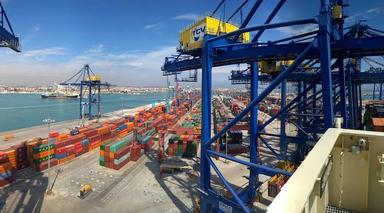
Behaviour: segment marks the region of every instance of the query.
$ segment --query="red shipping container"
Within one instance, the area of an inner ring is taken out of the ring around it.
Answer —
[[[183,153],[185,153],[187,148],[187,141],[183,141],[182,143],[184,143],[182,145]]]
[[[1,187],[5,186],[11,183],[12,181],[12,179],[7,179],[3,180],[0,180],[0,187]]]
[[[66,144],[65,140],[63,141],[53,143],[55,144],[55,148],[60,148],[66,146]]]
[[[104,154],[104,160],[106,163],[111,161],[110,157],[108,156],[110,156],[110,152],[105,151]]]
[[[75,154],[75,149],[74,145],[70,145],[66,146],[67,148],[67,154],[68,156],[71,155]]]
[[[152,147],[154,143],[153,140],[151,140],[146,143],[142,145],[144,145],[143,148],[145,151],[149,151]]]
[[[45,161],[40,164],[35,164],[35,167],[37,171],[42,171],[47,169],[48,167],[48,161]],[[58,164],[58,160],[56,158],[52,158],[51,160],[50,158],[50,167],[53,167],[57,165]]]
[[[80,148],[76,148],[75,151],[76,154],[82,153],[84,150],[82,147]]]
[[[83,147],[84,151],[85,152],[89,152],[90,147],[89,146],[88,144],[87,146],[85,146]]]
[[[63,142],[67,145],[73,144],[77,142],[80,142],[86,138],[86,136],[85,135],[80,133],[81,134],[78,134],[67,139],[68,140],[63,140]]]
[[[128,158],[122,162],[121,163],[117,165],[113,164],[113,169],[118,170],[119,170],[125,165],[129,162],[130,159]]]
[[[101,135],[101,140],[104,141],[105,141],[112,138],[112,134],[109,130],[109,132],[103,135]]]
[[[66,146],[65,147],[68,151],[73,149],[76,147],[72,144]]]
[[[121,157],[130,152],[131,148],[131,146],[127,146],[121,149],[117,152],[114,154],[114,158],[117,159],[121,158]]]
[[[169,157],[173,157],[174,155],[174,151],[172,146],[169,146],[168,149],[168,155]]]
[[[73,144],[76,150],[77,149],[82,147],[82,143],[81,142],[77,142]]]
[[[68,157],[70,155],[74,155],[76,153],[75,149],[70,149],[72,150],[68,150],[67,153]]]
[[[133,145],[132,150],[131,148],[131,152],[130,159],[133,161],[137,161],[141,156],[141,146],[139,145]]]
[[[60,135],[59,132],[55,131],[51,132],[50,132],[48,136],[50,138],[56,138]]]
[[[100,145],[101,144],[101,140],[96,140],[98,141],[94,141],[90,142],[90,145],[95,146],[93,145],[99,144]]]
[[[99,135],[95,135],[93,136],[88,138],[90,142],[91,143],[95,141],[97,141],[101,140],[101,136]]]
[[[55,150],[55,154],[60,154],[67,153],[68,148],[66,147],[59,147],[61,148],[56,148]]]
[[[96,129],[93,129],[89,130],[85,132],[82,133],[87,137],[85,138],[88,138],[92,137],[98,134],[98,130]]]
[[[5,163],[9,161],[8,155],[7,155],[3,152],[0,151],[0,164],[3,163]]]

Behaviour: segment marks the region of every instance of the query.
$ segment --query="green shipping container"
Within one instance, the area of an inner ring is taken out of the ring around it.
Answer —
[[[128,144],[128,141],[126,140],[121,140],[123,141],[119,141],[110,146],[110,151],[112,152],[116,152]]]
[[[33,159],[34,164],[39,164],[43,162],[48,160],[48,156],[38,159]],[[53,159],[55,155],[53,154],[54,155],[50,155],[50,159]]]
[[[177,156],[182,156],[183,154],[183,147],[182,143],[179,143],[178,146],[177,152]]]
[[[108,140],[110,141],[107,141],[100,145],[100,149],[104,151],[106,150],[106,145],[110,144],[112,141]]]
[[[151,135],[151,136],[155,134],[156,132],[155,128],[152,129],[146,132],[147,137],[149,135]]]
[[[100,146],[100,150],[106,151],[105,150],[105,144],[101,144]]]
[[[193,143],[189,142],[187,144],[185,156],[187,158],[191,158],[193,155]]]
[[[41,144],[43,145],[35,146],[32,148],[34,154],[35,154],[49,150],[48,149],[48,145],[46,144]],[[54,144],[51,144],[50,147],[50,149],[54,149]]]
[[[180,136],[176,135],[174,135],[170,138],[174,141],[176,141],[180,140]]]
[[[99,163],[100,166],[105,166],[105,162],[100,160]]]

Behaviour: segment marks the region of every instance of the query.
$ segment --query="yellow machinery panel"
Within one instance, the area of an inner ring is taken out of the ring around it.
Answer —
[[[224,34],[238,30],[238,27],[232,24],[223,22],[218,19],[212,17],[206,16],[206,17],[189,27],[188,27],[180,33],[180,49],[186,51],[202,48],[203,41],[205,34],[212,35],[219,35]],[[239,38],[240,42],[246,43],[250,41],[250,36],[249,32],[241,34]]]
[[[343,11],[342,11],[343,9],[341,5],[334,5],[332,8],[332,18],[335,19],[342,19],[343,17]]]
[[[259,70],[262,73],[273,73],[280,72],[283,66],[287,66],[291,65],[294,61],[293,60],[279,61],[272,60],[268,60],[266,61],[262,61],[258,62]]]
[[[100,81],[101,79],[101,77],[97,75],[91,75],[91,76],[86,78],[86,81]]]

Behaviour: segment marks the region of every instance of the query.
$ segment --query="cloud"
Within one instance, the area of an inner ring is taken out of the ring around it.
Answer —
[[[298,25],[285,27],[281,27],[269,30],[270,31],[265,31],[265,32],[272,33],[274,38],[272,40],[278,39],[280,38],[284,38],[301,34],[311,32],[317,30],[318,30],[318,24],[306,24],[304,25]],[[280,16],[276,16],[273,23],[280,23],[289,21]],[[270,39],[269,37],[266,39]],[[264,33],[265,36],[266,33]]]
[[[104,50],[104,46],[105,45],[101,44],[96,45],[98,46],[92,47],[88,50],[84,52],[89,55],[95,54],[96,55],[102,53]]]
[[[189,13],[185,14],[181,14],[171,18],[174,20],[181,20],[196,21],[201,19],[205,16],[201,15],[192,13]]]
[[[41,28],[37,25],[33,27],[33,31],[36,32],[38,32],[40,29]]]
[[[287,27],[277,28],[277,30],[285,34],[285,36],[293,36],[305,33],[310,32],[317,30],[318,30],[318,25],[317,25],[311,24],[313,25],[307,25],[295,26],[291,26]]]
[[[49,48],[41,49],[27,51],[21,54],[24,55],[26,57],[33,58],[37,60],[43,60],[50,56],[52,56],[65,55],[67,50],[66,48],[62,47],[53,47]]]
[[[384,7],[375,7],[377,8],[372,8],[367,10],[366,12],[369,13],[375,13],[379,14],[382,13],[382,12],[384,8]]]
[[[112,84],[124,86],[166,86],[166,78],[162,76],[161,67],[164,62],[164,58],[175,53],[176,46],[169,46],[159,47],[148,51],[138,50],[128,51],[117,53],[109,51],[107,46],[99,44],[89,48],[81,53],[70,57],[65,48],[52,47],[38,50],[31,50],[21,54],[17,54],[7,49],[0,52],[0,56],[2,59],[0,66],[0,85],[24,85],[28,86],[43,85],[51,85],[55,83],[63,82],[80,70],[85,64],[89,64],[93,72],[101,76],[103,82],[108,82]],[[231,70],[240,68],[236,65],[231,66],[217,67],[213,68],[213,80],[215,85],[229,85],[228,77]],[[65,60],[61,58],[60,60],[54,57],[61,54],[66,54]],[[201,80],[197,83],[191,83],[190,85],[196,87],[200,86]],[[45,60],[36,60],[36,57],[41,58],[45,57]],[[246,68],[246,65],[240,65],[241,69]],[[201,78],[201,70],[199,70],[199,78]]]
[[[231,71],[234,70],[243,70],[247,68],[249,66],[246,64],[238,64],[236,65],[230,65],[218,67],[213,67],[212,73],[215,74],[222,74],[228,76],[230,76]]]
[[[160,22],[159,22],[152,24],[148,24],[143,27],[143,30],[158,30],[162,27],[162,23]]]
[[[374,7],[376,8],[371,8],[362,12],[355,13],[354,15],[350,16],[346,19],[346,23],[353,23],[360,20],[366,20],[371,19],[375,17],[376,17],[384,12],[384,7]]]
[[[91,68],[95,73],[100,75],[104,81],[117,85],[128,86],[165,86],[166,82],[165,77],[162,76],[161,68],[165,57],[174,54],[176,47],[172,46],[161,47],[148,51],[143,51],[137,50],[118,53],[109,52],[103,44],[99,44],[86,50],[80,54],[69,57],[67,53],[65,62],[63,59],[58,60],[54,56],[66,53],[65,48],[54,47],[37,50],[31,50],[21,54],[16,54],[10,50],[0,51],[0,56],[2,59],[0,66],[0,84],[11,85],[49,85],[65,81],[82,68],[85,64],[89,64]],[[43,58],[48,60],[35,60]]]

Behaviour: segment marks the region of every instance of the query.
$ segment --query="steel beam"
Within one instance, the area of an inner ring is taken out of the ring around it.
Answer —
[[[282,116],[280,118],[280,133],[282,136],[280,139],[280,155],[282,159],[286,159],[287,148],[287,144],[286,140],[284,136],[286,135],[286,116],[283,110]],[[286,107],[286,103],[287,85],[287,81],[285,78],[281,83],[281,108],[279,109],[283,109]]]
[[[325,0],[322,2],[319,21],[319,34],[317,39],[318,41],[318,47],[320,51],[320,61],[322,77],[322,83],[323,105],[324,110],[325,108],[324,117],[325,128],[331,128],[333,125],[333,115],[334,117],[333,108],[332,92],[331,59],[330,36],[331,33],[330,28],[331,24],[330,9],[329,1]]]
[[[215,51],[217,55],[213,58],[213,66],[221,66],[242,63],[249,63],[261,60],[293,60],[312,42],[304,42],[300,43],[277,44],[275,45],[271,44],[263,46],[256,46],[253,44],[239,44],[230,51],[226,52],[227,46],[215,47]],[[333,58],[348,58],[357,56],[361,56],[384,55],[384,36],[379,37],[365,38],[349,38],[342,41],[335,41],[331,43],[331,54]],[[201,68],[201,58],[195,58],[191,59],[165,63],[161,70],[171,72],[177,72]],[[318,59],[320,55],[319,48],[314,48],[307,54],[306,59]]]
[[[243,202],[229,184],[221,173],[220,171],[212,160],[209,156],[203,156],[206,157],[208,161],[212,167],[215,171],[219,178],[223,183],[230,193],[231,193],[235,200],[240,206],[244,212],[250,212],[248,208],[247,208]]]
[[[248,14],[239,28],[240,29],[242,29],[246,27],[257,10],[263,1],[264,0],[257,0],[252,7]],[[234,35],[234,36],[232,40],[232,43],[236,41],[239,37],[241,33],[239,32],[235,34]]]
[[[213,151],[208,149],[207,154],[211,156],[215,156],[223,158],[234,162],[257,169],[258,173],[266,175],[271,177],[277,174],[281,174],[289,177],[293,174],[284,170],[271,168],[270,167],[258,164],[250,163],[250,162],[239,159],[232,156],[226,155],[222,153]]]
[[[250,162],[255,164],[258,163],[258,149],[257,145],[258,135],[258,107],[256,106],[251,110],[250,117]],[[251,65],[250,63],[251,81],[251,91],[250,97],[251,95],[251,101],[255,100],[258,95],[258,64],[256,63],[252,63]],[[254,199],[257,187],[258,177],[257,171],[250,169],[249,187],[248,190],[249,200],[253,200]]]
[[[298,67],[305,58],[307,53],[312,50],[313,46],[312,42],[297,58],[286,70],[282,71],[274,81],[272,81],[270,85],[254,100],[238,115],[217,134],[209,140],[207,144],[204,143],[204,145],[209,146],[220,137],[226,132],[236,123],[242,119],[245,115],[249,113],[252,108],[254,107],[262,100],[280,84],[282,80],[283,80]],[[203,88],[203,96],[204,94],[205,90]],[[204,112],[203,115],[204,117]]]
[[[200,174],[200,187],[205,193],[211,188],[210,183],[210,167],[209,162],[207,158],[207,151],[209,151],[210,147],[208,143],[211,137],[211,117],[212,83],[212,59],[210,43],[204,41],[203,49],[202,62],[203,66],[202,71],[202,99],[201,104],[202,104],[201,137],[201,141]],[[208,204],[205,199],[201,199],[201,212],[208,212]]]
[[[265,24],[269,24],[281,8],[284,4],[287,1],[285,0],[280,0],[273,10],[272,11],[265,22],[263,23]],[[257,32],[257,33],[252,40],[252,42],[254,42],[258,41],[260,37],[264,31],[265,30],[261,30]]]

